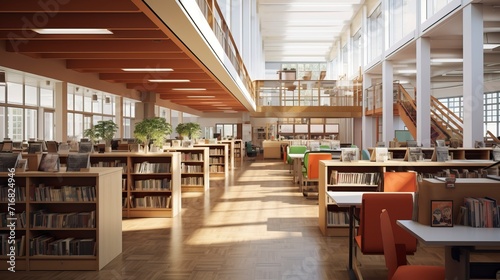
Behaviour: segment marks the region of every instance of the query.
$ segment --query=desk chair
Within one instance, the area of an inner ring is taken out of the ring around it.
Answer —
[[[379,217],[382,209],[386,209],[394,214],[391,220],[394,224],[396,220],[411,220],[413,213],[413,195],[409,193],[394,193],[375,192],[363,194],[358,233],[355,239],[356,246],[362,254],[369,255],[384,255],[384,248],[382,244],[382,240]],[[417,239],[398,226],[394,231],[397,243],[405,245],[405,253],[410,255],[417,251]]]
[[[245,148],[247,157],[250,158],[254,158],[256,157],[258,152],[255,146],[252,145],[252,142],[248,141],[245,144]]]
[[[287,146],[287,163],[289,164],[290,168],[289,172],[291,173],[293,165],[293,159],[288,155],[293,154],[305,154],[307,150],[307,147],[302,145],[293,145],[291,146]]]
[[[383,189],[384,192],[416,192],[418,184],[417,183],[417,172],[384,172]]]
[[[387,209],[382,209],[380,216],[380,226],[382,238],[383,248],[386,266],[388,270],[388,280],[418,280],[422,279],[431,280],[438,279],[442,280],[445,279],[445,268],[438,266],[410,265],[407,264],[405,253],[405,245],[397,242],[395,232],[392,227],[395,223],[395,219],[391,218]],[[391,210],[391,214],[398,212]]]
[[[329,153],[322,153],[306,152],[304,156],[304,165],[302,173],[301,182],[301,187],[304,194],[304,186],[307,186],[309,182],[318,182],[319,176],[319,160],[331,160],[333,156]]]

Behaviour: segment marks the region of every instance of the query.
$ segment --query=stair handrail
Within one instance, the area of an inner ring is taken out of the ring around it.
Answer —
[[[441,116],[447,117],[445,121],[443,117],[439,117],[447,124],[451,126],[449,127],[454,131],[459,131],[461,135],[463,132],[462,122],[460,118],[452,111],[439,101],[436,97],[432,96],[431,97],[431,106],[441,114]],[[452,125],[449,124],[451,123]]]

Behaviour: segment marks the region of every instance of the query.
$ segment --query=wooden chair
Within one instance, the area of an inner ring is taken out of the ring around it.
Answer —
[[[422,279],[431,280],[437,279],[441,280],[445,279],[445,268],[441,266],[409,265],[407,265],[404,244],[401,244],[396,241],[395,236],[397,236],[393,230],[393,225],[395,224],[395,220],[390,217],[388,209],[382,209],[380,216],[380,226],[382,238],[383,248],[386,266],[388,270],[388,280],[418,280]],[[393,211],[391,209],[391,213],[397,213],[397,210]]]
[[[384,172],[383,191],[386,192],[416,192],[418,184],[417,183],[417,172]]]
[[[379,215],[383,208],[395,214],[391,217],[394,224],[396,219],[407,220],[411,220],[413,215],[413,195],[410,193],[394,193],[375,192],[363,194],[358,234],[355,238],[356,244],[362,254],[371,255],[383,255],[384,253],[380,228]],[[399,227],[395,229],[395,234],[397,243],[405,245],[406,254],[413,254],[417,248],[417,239],[403,229]]]

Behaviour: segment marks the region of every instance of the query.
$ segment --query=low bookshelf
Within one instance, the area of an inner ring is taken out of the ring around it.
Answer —
[[[169,147],[164,151],[180,152],[181,163],[180,167],[181,175],[181,192],[203,192],[209,189],[209,147],[176,148]]]

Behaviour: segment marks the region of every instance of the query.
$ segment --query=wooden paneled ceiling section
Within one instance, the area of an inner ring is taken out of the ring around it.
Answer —
[[[2,1],[0,9],[0,37],[6,41],[6,51],[19,53],[39,59],[65,59],[67,68],[84,73],[98,73],[100,79],[114,83],[125,83],[127,88],[159,93],[160,98],[203,112],[248,111],[172,34],[166,34],[144,13],[130,0],[120,0],[104,1],[96,0],[74,1]],[[42,35],[31,30],[35,28],[86,28],[109,29],[113,34],[81,35]],[[125,72],[122,68],[172,68],[171,72]],[[187,79],[191,82],[162,83],[150,82],[149,79]],[[204,91],[178,91],[173,88],[204,88]],[[208,98],[187,98],[187,96],[200,96],[202,95]],[[41,3],[50,3],[45,6]]]

